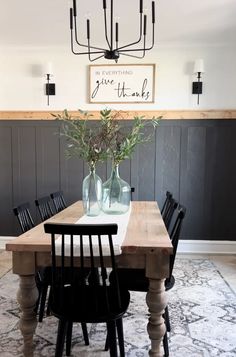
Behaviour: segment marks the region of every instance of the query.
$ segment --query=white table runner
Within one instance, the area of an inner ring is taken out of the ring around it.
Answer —
[[[110,215],[103,213],[95,217],[88,216],[84,215],[75,223],[78,224],[113,224],[113,223],[118,225],[118,230],[117,235],[113,235],[113,244],[115,256],[121,254],[121,246],[125,237],[131,211],[131,204],[129,210],[125,214],[117,215]],[[103,249],[103,256],[110,255],[110,251],[109,244],[107,236],[101,236]],[[65,255],[68,256],[70,255],[70,236],[66,234],[65,238]],[[76,256],[80,255],[80,248],[79,239],[74,239],[74,255]],[[56,245],[56,255],[61,255],[61,240],[62,240],[61,236],[56,240],[55,247]],[[84,255],[86,256],[90,255],[89,252],[89,238],[84,239]],[[99,255],[99,249],[98,245],[94,247],[94,255]],[[76,238],[77,236],[73,236]]]

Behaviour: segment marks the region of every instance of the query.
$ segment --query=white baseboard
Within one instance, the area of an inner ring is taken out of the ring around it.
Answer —
[[[180,240],[179,242],[178,249],[178,253],[199,254],[236,254],[236,241],[215,241],[195,240]]]
[[[236,241],[215,241],[195,240],[180,240],[179,242],[178,249],[178,253],[195,254],[236,254]],[[0,236],[0,249],[5,249],[5,244],[16,237],[6,236]]]
[[[4,249],[5,251],[5,246],[7,242],[16,238],[15,236],[0,236],[0,249]]]

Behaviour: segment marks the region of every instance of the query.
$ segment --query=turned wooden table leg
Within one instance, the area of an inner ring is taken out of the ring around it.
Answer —
[[[38,296],[38,290],[36,286],[35,279],[35,275],[23,276],[21,274],[20,279],[19,289],[17,293],[17,301],[19,302],[21,310],[21,314],[19,323],[19,327],[23,336],[24,341],[23,352],[24,357],[33,357],[33,337],[37,324],[36,314],[34,310],[36,305],[36,303]]]
[[[158,357],[163,357],[163,353],[162,342],[166,329],[164,321],[162,315],[167,304],[167,299],[165,291],[164,283],[164,279],[149,279],[149,290],[146,297],[146,301],[149,309],[150,314],[149,321],[147,326],[147,330],[151,341],[151,348],[149,352],[149,356]]]

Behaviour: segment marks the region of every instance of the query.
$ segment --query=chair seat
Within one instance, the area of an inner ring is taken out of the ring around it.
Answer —
[[[51,266],[47,266],[39,269],[38,273],[40,281],[41,284],[44,285],[50,286],[52,282],[52,268]],[[68,282],[70,279],[70,268],[68,267],[69,268],[65,268],[65,278]],[[81,272],[80,268],[75,268],[74,273],[77,275],[75,276],[79,278],[81,274],[79,273]],[[84,271],[85,271],[87,276],[89,277],[90,270],[89,268],[85,268]],[[60,274],[60,268],[57,268],[57,273]]]
[[[115,302],[118,300],[114,297],[115,290],[112,288],[107,290],[107,296],[104,296],[104,288],[93,290],[93,287],[89,286],[85,288],[80,287],[76,289],[69,286],[64,287],[64,299],[58,299],[61,290],[59,288],[54,291],[56,297],[55,302],[52,295],[52,300],[50,305],[50,309],[54,315],[60,319],[64,319],[75,322],[97,323],[101,322],[105,322],[109,320],[115,320],[121,318],[128,308],[130,297],[128,290],[124,289],[120,289],[121,303],[120,309]],[[110,312],[107,311],[107,303],[106,298],[109,302]]]
[[[146,278],[144,269],[117,269],[117,272],[120,286],[129,290],[134,291],[140,291],[147,292],[148,290],[149,282],[148,278]],[[110,281],[113,282],[113,277],[112,272],[110,276]]]
[[[149,284],[149,280],[145,275],[145,270],[143,269],[118,269],[117,272],[120,286],[127,289],[128,290],[132,291],[136,291],[147,292],[148,290]],[[170,279],[168,277],[165,281],[165,290],[167,291],[171,289],[174,285],[175,283],[175,279],[173,275],[172,275]],[[112,282],[113,281],[112,272],[110,276],[110,281]]]

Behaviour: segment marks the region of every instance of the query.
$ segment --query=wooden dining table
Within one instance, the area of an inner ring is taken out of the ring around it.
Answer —
[[[165,324],[162,315],[167,304],[167,299],[165,291],[164,282],[169,273],[169,257],[173,251],[172,245],[167,231],[164,224],[160,211],[156,202],[152,201],[133,201],[129,220],[125,237],[121,247],[122,254],[116,256],[118,267],[127,268],[144,268],[149,281],[149,290],[146,296],[146,300],[149,316],[147,323],[147,329],[150,340],[150,346],[149,355],[155,357],[159,357],[163,356],[162,340],[165,332]],[[17,300],[20,306],[21,312],[19,325],[23,338],[23,356],[30,357],[34,355],[33,337],[37,326],[37,317],[35,311],[35,307],[38,296],[38,292],[35,281],[35,275],[40,267],[51,266],[51,246],[50,235],[44,233],[44,222],[6,244],[6,251],[12,251],[13,267],[13,273],[19,275],[19,288],[17,294]],[[82,202],[78,201],[59,213],[50,218],[47,222],[62,223],[73,223],[77,222],[79,218],[83,216],[83,209]]]

